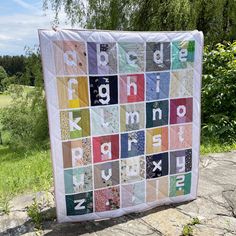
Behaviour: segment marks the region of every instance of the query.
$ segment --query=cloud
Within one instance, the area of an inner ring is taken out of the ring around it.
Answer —
[[[44,11],[38,11],[37,14],[33,10],[28,14],[18,14],[4,15],[0,15],[0,27],[1,31],[0,36],[0,55],[15,55],[24,54],[24,50],[25,46],[33,47],[39,44],[38,39],[38,29],[49,29],[52,27],[52,23],[54,14],[52,11],[42,12]],[[66,20],[66,16],[64,12],[61,12],[60,17],[62,23]],[[22,5],[23,0],[13,0],[18,2],[19,1]],[[68,27],[64,23],[59,27]]]
[[[28,10],[31,10],[36,11],[34,10],[38,11],[38,9],[32,5],[27,3],[28,2],[26,2],[22,0],[13,0],[15,3]]]

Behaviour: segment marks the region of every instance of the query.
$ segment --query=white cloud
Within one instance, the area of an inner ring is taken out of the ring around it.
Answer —
[[[35,10],[33,11],[38,10],[37,8],[30,4],[29,4],[26,2],[22,0],[13,0],[15,3],[28,10]]]
[[[36,14],[34,10],[29,12],[34,12],[29,14],[18,14],[6,15],[0,16],[0,27],[1,31],[0,36],[0,55],[10,54],[11,55],[24,54],[24,50],[25,46],[33,47],[34,45],[38,45],[38,29],[50,29],[52,24],[53,18],[53,12],[49,11],[48,12],[38,11]],[[65,22],[66,16],[64,12],[60,12],[60,18],[61,22]],[[23,0],[13,0],[16,1],[20,4],[24,4]],[[63,24],[59,27],[70,27],[70,26]],[[24,7],[29,7],[27,3]]]

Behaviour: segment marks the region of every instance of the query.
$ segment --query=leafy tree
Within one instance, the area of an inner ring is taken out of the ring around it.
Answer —
[[[183,30],[190,30],[197,29],[204,32],[206,44],[212,44],[226,40],[231,40],[235,39],[236,31],[236,0],[98,0],[100,1],[90,0],[85,1],[81,0],[44,0],[44,7],[45,9],[51,6],[55,13],[56,24],[59,22],[58,15],[59,11],[63,8],[68,18],[72,24],[78,24],[83,27],[88,28],[115,30],[152,30],[156,31]]]
[[[5,70],[1,65],[0,67],[0,91],[1,93],[4,89],[3,82],[8,76]]]
[[[0,119],[3,131],[8,133],[10,137],[9,143],[12,148],[23,147],[35,147],[47,144],[48,140],[48,126],[45,93],[43,87],[43,78],[42,71],[41,62],[38,49],[32,50],[28,49],[26,53],[27,55],[26,66],[26,70],[22,78],[26,82],[31,80],[33,78],[35,82],[35,87],[24,86],[17,84],[13,84],[9,87],[8,91],[12,98],[11,106],[1,109],[0,114]]]
[[[23,74],[25,70],[24,62],[25,58],[23,55],[19,56],[15,56],[3,55],[5,56],[0,56],[0,66],[4,67],[4,68],[9,76],[12,76],[18,74],[16,73]]]
[[[202,100],[202,136],[205,138],[219,140],[222,142],[235,142],[236,132],[236,62],[235,58],[236,52],[236,41],[233,43],[217,44],[212,51],[207,47],[205,48],[203,68]]]

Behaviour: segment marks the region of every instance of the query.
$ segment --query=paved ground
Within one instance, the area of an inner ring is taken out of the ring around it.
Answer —
[[[184,225],[192,221],[193,217],[198,217],[200,224],[194,225],[193,228],[194,235],[209,236],[225,235],[226,236],[236,235],[236,151],[234,152],[209,155],[201,158],[199,188],[197,200],[183,204],[156,208],[152,210],[142,213],[132,214],[114,219],[96,222],[92,222],[68,224],[57,224],[55,220],[55,209],[53,206],[53,197],[51,193],[38,193],[37,198],[42,200],[45,207],[43,215],[43,231],[35,233],[34,229],[34,225],[27,216],[26,210],[26,206],[32,204],[32,195],[26,195],[15,198],[11,204],[17,206],[12,208],[9,216],[3,215],[0,216],[0,235],[36,235],[40,234],[57,236],[64,235],[68,236],[73,235],[109,235],[113,236],[126,235],[164,235],[177,236],[181,234]]]

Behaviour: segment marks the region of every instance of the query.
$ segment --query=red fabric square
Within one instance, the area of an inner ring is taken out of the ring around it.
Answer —
[[[120,103],[127,103],[144,101],[144,75],[142,74],[133,74],[129,75],[124,75],[120,76]]]
[[[93,140],[93,153],[94,163],[103,162],[118,159],[119,157],[119,136],[118,134],[116,135],[111,135],[98,137],[94,137]]]
[[[191,98],[182,98],[180,99],[171,99],[170,102],[170,124],[176,124],[192,122],[193,103],[193,99]]]

